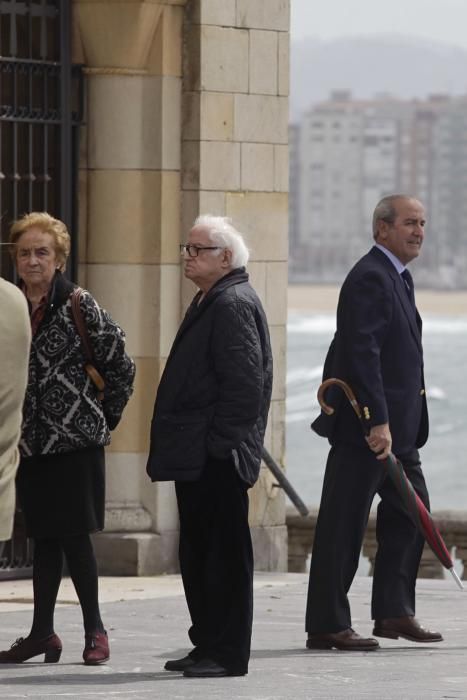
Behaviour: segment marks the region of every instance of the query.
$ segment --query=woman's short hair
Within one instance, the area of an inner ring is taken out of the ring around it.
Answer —
[[[60,220],[53,217],[46,212],[29,212],[18,219],[11,225],[9,241],[11,245],[11,254],[14,261],[16,260],[16,251],[18,242],[21,236],[27,231],[32,228],[38,228],[44,233],[49,233],[52,237],[54,241],[54,247],[60,271],[63,271],[70,252],[70,237],[66,225]]]
[[[232,252],[232,269],[246,267],[249,259],[250,253],[244,241],[244,236],[231,224],[231,218],[206,214],[197,217],[193,224],[193,228],[202,228],[207,230],[211,241],[215,244]]]

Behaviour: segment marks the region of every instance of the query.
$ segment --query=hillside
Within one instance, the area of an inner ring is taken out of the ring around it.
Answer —
[[[411,40],[390,34],[390,36],[347,38],[325,41],[313,38],[291,43],[291,88],[290,111],[292,121],[297,120],[302,112],[311,104],[327,98],[333,89],[350,89],[354,97],[361,98],[371,97],[379,93],[389,93],[402,98],[426,97],[434,93],[445,93],[456,95],[467,93],[467,50],[445,44],[436,43],[416,38]]]

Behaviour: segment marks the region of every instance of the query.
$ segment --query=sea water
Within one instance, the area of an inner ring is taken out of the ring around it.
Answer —
[[[432,509],[467,509],[467,316],[431,316],[425,314],[423,318],[423,336],[425,371],[430,428],[428,443],[420,450],[422,463],[430,494]],[[288,329],[286,438],[286,464],[288,477],[304,501],[309,505],[318,506],[320,498],[324,469],[329,446],[326,440],[317,436],[310,428],[310,423],[320,413],[316,395],[321,379],[324,359],[335,330],[335,315],[291,312],[289,316]]]

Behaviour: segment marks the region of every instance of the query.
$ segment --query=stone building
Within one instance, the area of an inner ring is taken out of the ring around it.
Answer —
[[[181,275],[179,249],[194,218],[200,213],[228,215],[245,234],[252,253],[250,269],[252,281],[264,302],[270,325],[275,359],[275,380],[266,447],[280,463],[284,457],[287,249],[289,0],[113,0],[73,0],[70,32],[72,64],[81,66],[85,100],[79,152],[76,247],[78,260],[78,278],[127,331],[128,349],[137,364],[136,389],[108,451],[106,531],[95,538],[102,574],[150,574],[177,570],[177,513],[172,483],[151,484],[145,473],[150,421],[157,384],[184,309],[195,290]],[[287,556],[284,498],[265,467],[255,488],[250,492],[251,514],[257,569],[286,569]],[[33,2],[1,3],[2,39],[35,8],[62,11],[65,2]],[[3,189],[2,210],[14,215]]]

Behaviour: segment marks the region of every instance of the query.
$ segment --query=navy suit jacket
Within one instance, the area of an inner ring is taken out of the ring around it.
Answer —
[[[422,323],[419,314],[410,303],[403,280],[387,256],[374,246],[350,271],[341,288],[337,312],[337,329],[326,358],[323,379],[334,377],[345,380],[353,390],[361,407],[366,407],[365,428],[388,422],[393,440],[392,452],[402,455],[425,443],[428,436],[428,419],[423,370],[423,354],[421,337]],[[326,393],[325,400],[336,409],[332,417],[323,413],[312,423],[312,428],[320,435],[328,438],[332,445],[341,442],[364,444],[362,428],[348,400],[340,388],[330,387]]]

